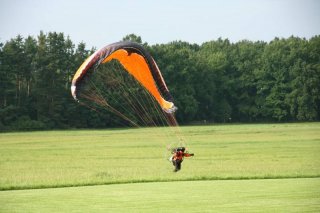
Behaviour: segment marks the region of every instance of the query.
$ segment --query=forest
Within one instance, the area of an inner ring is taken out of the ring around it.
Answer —
[[[234,42],[221,38],[199,44],[195,44],[182,41],[174,41],[169,43],[151,45],[142,41],[141,37],[134,34],[130,34],[121,39],[139,42],[151,53],[158,65],[179,109],[176,113],[177,121],[182,125],[221,123],[242,123],[320,121],[320,35],[307,39],[292,36],[288,38],[274,38],[271,42],[245,40]],[[117,127],[114,123],[106,121],[93,111],[76,103],[70,93],[70,85],[74,73],[87,57],[94,52],[96,48],[88,48],[84,42],[75,45],[69,36],[56,32],[40,32],[37,37],[29,36],[25,38],[19,35],[6,42],[0,42],[0,131],[84,128],[96,128]]]

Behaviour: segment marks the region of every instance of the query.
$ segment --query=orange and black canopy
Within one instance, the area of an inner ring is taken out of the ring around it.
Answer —
[[[150,54],[140,45],[136,43],[127,41],[125,42],[119,42],[111,44],[97,51],[90,56],[80,67],[77,71],[72,81],[71,91],[74,98],[77,100],[78,89],[78,85],[83,81],[84,77],[88,74],[88,70],[94,67],[96,68],[101,64],[110,62],[112,60],[118,60],[128,73],[134,77],[155,99],[165,112],[171,113],[175,111],[176,107],[174,106],[172,97],[167,87],[159,69],[156,63]]]

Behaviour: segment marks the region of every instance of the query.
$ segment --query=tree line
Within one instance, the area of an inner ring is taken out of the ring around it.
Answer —
[[[254,42],[246,40],[233,43],[226,39],[219,39],[206,42],[200,45],[181,41],[176,41],[165,44],[150,45],[143,43],[141,37],[131,34],[124,37],[123,40],[130,40],[143,44],[155,59],[175,100],[175,104],[179,109],[176,114],[178,121],[182,124],[236,122],[277,122],[320,121],[320,36],[315,36],[309,39],[294,37],[290,37],[286,39],[275,38],[269,42],[258,41]],[[94,49],[88,49],[83,42],[76,45],[62,33],[53,32],[45,33],[41,32],[36,38],[31,36],[24,38],[19,35],[6,42],[0,44],[0,131],[10,130],[87,128],[101,128],[115,125],[106,122],[93,112],[75,102],[70,95],[70,84],[74,73],[86,58],[93,53]]]

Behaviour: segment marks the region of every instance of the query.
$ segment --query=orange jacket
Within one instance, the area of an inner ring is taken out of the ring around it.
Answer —
[[[188,157],[192,156],[192,154],[181,152],[183,151],[177,151],[179,152],[175,152],[172,159],[175,160],[181,160],[182,161],[184,157]]]

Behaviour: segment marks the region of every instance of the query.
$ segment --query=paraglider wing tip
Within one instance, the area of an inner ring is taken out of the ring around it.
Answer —
[[[163,109],[166,113],[171,114],[175,112],[178,108],[177,107],[173,105],[171,108],[167,109]]]
[[[76,91],[76,87],[77,86],[73,85],[71,87],[71,93],[75,101],[79,102],[78,98],[77,100]]]

